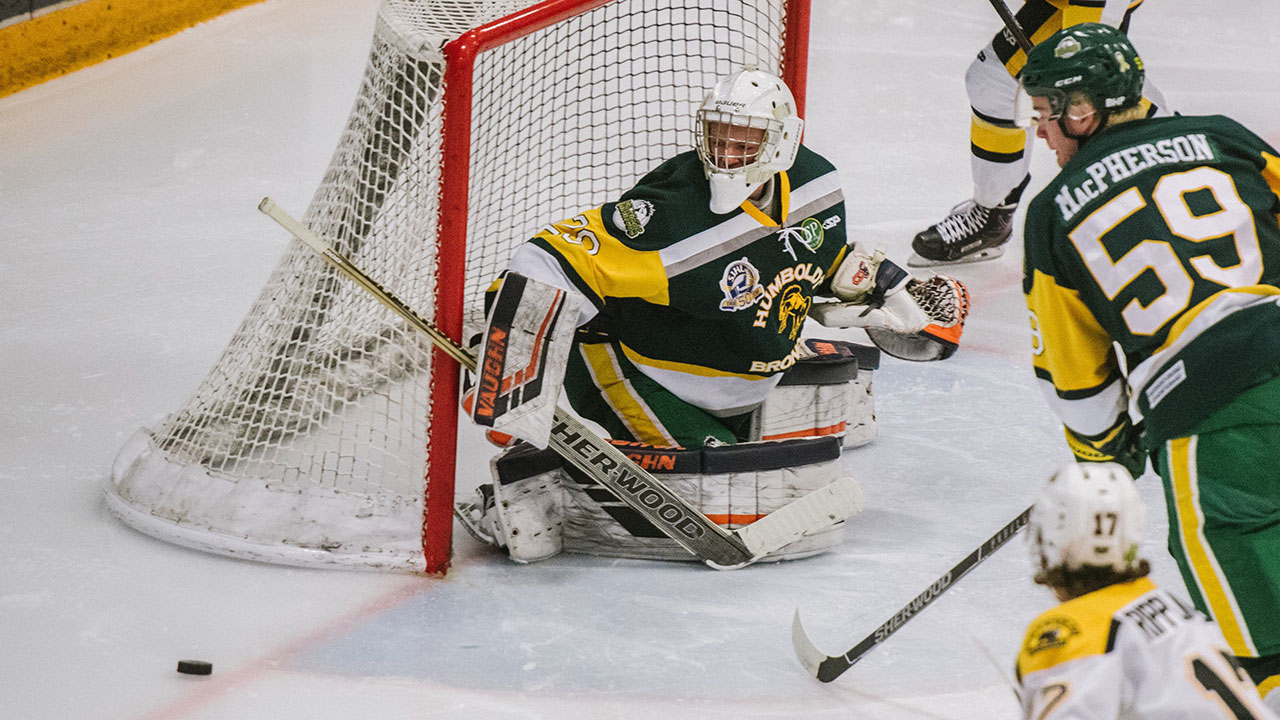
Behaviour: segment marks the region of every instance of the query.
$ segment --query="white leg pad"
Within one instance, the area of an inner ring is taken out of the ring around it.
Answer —
[[[855,481],[847,477],[840,459],[839,442],[834,438],[814,438],[781,442],[750,443],[697,450],[635,449],[633,458],[706,515],[730,530],[744,527],[802,497],[840,481],[841,497],[848,496],[848,484]],[[564,551],[569,552],[620,557],[668,560],[697,560],[685,550],[657,532],[635,512],[611,497],[599,486],[570,472],[564,486]],[[831,549],[843,541],[843,518],[861,508],[858,501],[855,508],[841,507],[830,522],[766,557],[766,561],[804,557]]]
[[[812,351],[795,364],[757,411],[753,439],[765,441],[831,435],[843,438],[843,446],[851,448],[868,444],[876,438],[876,422],[871,374],[879,365],[879,351],[875,347],[838,341],[806,340],[806,347]]]
[[[563,550],[563,471],[558,468],[549,470],[508,483],[499,481],[496,458],[492,463],[494,468],[494,534],[499,544],[505,546],[512,560],[521,563],[535,562],[555,556]]]

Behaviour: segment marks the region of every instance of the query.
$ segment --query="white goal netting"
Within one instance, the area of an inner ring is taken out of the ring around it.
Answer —
[[[302,221],[379,283],[448,332],[462,327],[462,312],[477,320],[481,294],[517,245],[546,223],[609,200],[666,158],[692,147],[692,113],[715,78],[747,64],[779,73],[785,53],[787,14],[808,0],[555,0],[527,10],[528,0],[385,0],[381,6],[365,75],[341,141]],[[126,522],[150,534],[190,547],[271,562],[442,571],[448,563],[456,424],[451,407],[457,368],[434,357],[427,339],[295,240],[222,355],[190,400],[156,427],[141,429],[119,453],[106,491],[110,507]],[[451,124],[466,88],[446,87],[446,50],[473,45],[478,36],[495,45],[475,57],[470,125],[460,132],[442,121],[447,94]],[[465,239],[438,233],[442,189],[466,181],[467,208],[445,208],[459,227],[465,213]],[[463,159],[470,178],[441,177],[444,137],[470,139]],[[529,33],[550,5],[562,19]],[[469,32],[489,24],[483,36]]]

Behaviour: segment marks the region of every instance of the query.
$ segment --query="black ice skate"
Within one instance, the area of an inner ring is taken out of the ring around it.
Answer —
[[[940,222],[917,234],[911,244],[915,254],[907,261],[910,267],[923,267],[978,262],[1001,257],[1012,231],[1012,219],[1021,195],[1030,180],[1028,175],[1017,187],[1012,190],[1001,205],[989,208],[968,200],[954,207],[949,215]]]

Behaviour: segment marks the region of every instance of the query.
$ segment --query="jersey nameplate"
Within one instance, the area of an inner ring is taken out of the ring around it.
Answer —
[[[1194,133],[1161,140],[1151,143],[1143,143],[1114,152],[1087,166],[1084,172],[1090,177],[1075,185],[1063,185],[1054,197],[1064,220],[1068,221],[1090,201],[1100,196],[1112,184],[1120,182],[1150,168],[1173,163],[1196,163],[1214,161],[1216,157],[1211,145],[1203,133]]]

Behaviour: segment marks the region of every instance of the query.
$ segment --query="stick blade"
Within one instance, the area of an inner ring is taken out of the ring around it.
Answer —
[[[852,665],[846,662],[844,657],[840,656],[834,657],[826,655],[815,646],[809,638],[803,627],[798,608],[793,616],[792,633],[792,642],[795,653],[802,666],[807,670],[809,674],[824,683],[833,681]]]
[[[846,476],[793,501],[758,520],[734,531],[753,554],[753,560],[773,553],[802,538],[811,532],[827,528],[861,511],[865,505],[862,490],[853,477]]]

